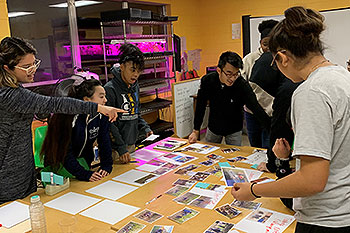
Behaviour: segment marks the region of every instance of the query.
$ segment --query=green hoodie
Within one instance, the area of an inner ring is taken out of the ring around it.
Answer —
[[[107,105],[122,109],[128,111],[128,113],[119,114],[117,121],[111,124],[111,133],[113,137],[112,144],[112,148],[116,150],[121,156],[127,152],[127,146],[135,144],[139,133],[147,133],[151,131],[150,127],[146,122],[141,116],[140,113],[139,90],[139,86],[137,81],[129,87],[121,78],[120,69],[114,66],[111,70],[112,75],[113,74],[114,78],[107,83],[104,87],[106,91]]]

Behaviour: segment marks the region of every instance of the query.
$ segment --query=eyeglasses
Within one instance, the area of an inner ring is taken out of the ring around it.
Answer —
[[[278,70],[278,68],[276,64],[276,60],[278,55],[280,54],[278,53],[284,53],[287,51],[285,50],[278,50],[274,56],[272,61],[270,65],[272,68],[272,69],[277,70]]]
[[[18,66],[14,66],[14,67],[22,70],[25,71],[27,75],[31,75],[35,73],[39,66],[40,66],[41,61],[42,60],[36,59],[34,63],[35,64],[27,68],[25,68]]]
[[[224,73],[225,74],[227,78],[232,78],[232,77],[236,78],[240,76],[241,75],[240,71],[238,71],[235,73],[227,73],[223,70],[221,70],[223,74]]]

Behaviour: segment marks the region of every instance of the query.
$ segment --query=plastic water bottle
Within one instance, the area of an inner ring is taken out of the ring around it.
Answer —
[[[98,159],[99,154],[98,153],[98,147],[96,146],[93,147],[94,153],[94,161],[97,161]]]
[[[30,217],[31,221],[32,233],[45,233],[47,232],[46,228],[46,224],[44,211],[44,207],[41,201],[40,200],[40,196],[36,195],[34,196],[32,196],[30,200],[31,201],[31,205],[29,207]]]

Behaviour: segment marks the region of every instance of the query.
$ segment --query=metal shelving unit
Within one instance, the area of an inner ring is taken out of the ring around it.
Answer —
[[[152,94],[156,94],[156,98],[153,101],[141,104],[140,114],[143,115],[151,113],[170,106],[172,102],[169,100],[159,98],[157,93],[171,91],[171,81],[177,79],[171,74],[176,72],[175,62],[174,39],[173,21],[135,20],[130,20],[123,19],[114,21],[102,20],[100,24],[101,28],[104,66],[106,80],[108,76],[108,70],[111,65],[116,62],[117,57],[113,56],[109,46],[115,44],[120,44],[129,42],[134,43],[153,42],[164,41],[165,51],[156,51],[144,53],[146,67],[139,79],[140,93],[141,96],[146,96]],[[151,125],[152,130],[156,133],[173,128],[172,122],[167,122],[160,120],[158,115],[158,120]],[[132,33],[132,26],[135,26],[134,30],[142,28],[141,33]],[[143,76],[148,76],[147,78],[143,78]],[[154,74],[153,78],[149,77]]]

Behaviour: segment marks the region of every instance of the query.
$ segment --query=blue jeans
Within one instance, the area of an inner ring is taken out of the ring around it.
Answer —
[[[238,132],[233,133],[225,136],[225,143],[228,145],[232,145],[241,146],[242,138],[242,131],[238,131]],[[221,143],[224,136],[214,134],[214,133],[209,130],[209,128],[207,128],[207,130],[205,140],[206,142],[217,143]]]
[[[251,147],[266,148],[266,150],[269,146],[269,138],[270,136],[268,130],[262,128],[259,123],[254,116],[254,115],[247,112],[244,112],[245,117],[247,126],[248,136]]]

